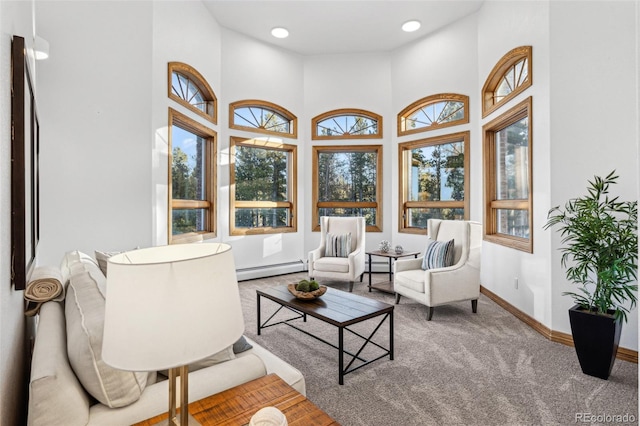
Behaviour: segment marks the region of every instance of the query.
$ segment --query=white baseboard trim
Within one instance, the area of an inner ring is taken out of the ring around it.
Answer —
[[[302,272],[306,270],[306,263],[300,260],[296,261],[248,268],[238,269],[236,273],[238,281],[248,280],[253,279],[298,272]]]

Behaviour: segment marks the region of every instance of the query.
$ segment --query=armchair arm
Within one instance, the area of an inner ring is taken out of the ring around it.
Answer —
[[[397,259],[394,263],[394,273],[410,270],[421,269],[422,265],[423,257],[417,257],[419,258],[401,259]]]
[[[362,274],[365,270],[365,252],[362,248],[358,248],[350,253],[348,257],[349,265],[349,270],[351,273],[352,279]]]
[[[460,265],[455,265],[450,267],[433,269],[425,271],[425,294],[428,306],[435,306],[446,303],[463,300],[476,299],[479,297],[480,289],[480,274],[478,268],[468,263]]]
[[[319,259],[319,258],[324,257],[324,247],[318,247],[308,253],[308,271],[310,276],[313,276],[313,271],[315,270],[314,266],[314,262]]]

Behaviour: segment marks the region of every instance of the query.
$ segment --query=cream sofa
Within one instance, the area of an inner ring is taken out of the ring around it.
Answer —
[[[98,265],[90,256],[77,252],[66,254],[61,266],[62,278],[66,283],[66,299],[62,302],[49,301],[41,306],[37,320],[37,330],[31,369],[28,420],[28,425],[110,425],[127,425],[141,421],[166,411],[168,407],[168,383],[161,374],[125,372],[113,369],[102,362],[100,354],[102,333],[99,318],[104,308],[103,292],[107,281]],[[299,392],[305,394],[305,381],[300,371],[256,343],[246,338],[252,348],[236,354],[231,347],[213,357],[199,369],[189,374],[189,400],[193,401],[274,372]]]

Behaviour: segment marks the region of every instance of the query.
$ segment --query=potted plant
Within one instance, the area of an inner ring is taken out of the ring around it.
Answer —
[[[627,321],[627,312],[636,305],[638,248],[637,225],[637,201],[621,201],[609,195],[609,187],[618,180],[615,170],[604,178],[596,176],[589,183],[586,195],[569,200],[562,209],[558,205],[549,211],[545,230],[557,225],[562,238],[561,263],[566,270],[567,279],[578,286],[578,291],[562,293],[573,297],[576,304],[569,311],[572,334],[575,348],[583,373],[604,379],[609,377],[616,355],[623,321]],[[630,302],[630,308],[625,307],[625,302]]]

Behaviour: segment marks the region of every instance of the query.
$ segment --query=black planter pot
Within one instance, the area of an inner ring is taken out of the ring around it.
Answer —
[[[623,322],[615,320],[613,314],[605,315],[598,315],[592,312],[582,309],[578,304],[569,309],[570,321],[575,349],[583,372],[582,373],[607,380],[610,374],[616,357]]]

